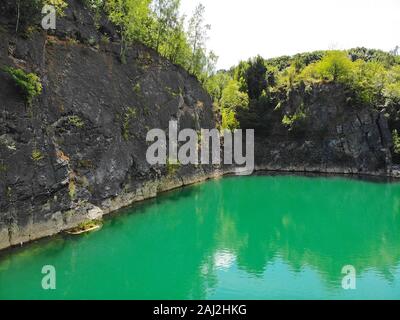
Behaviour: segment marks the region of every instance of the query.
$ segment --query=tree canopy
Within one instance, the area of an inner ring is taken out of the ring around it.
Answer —
[[[183,67],[204,83],[209,76],[214,73],[218,57],[211,51],[207,49],[206,44],[211,26],[206,24],[204,16],[205,12],[205,7],[199,3],[189,20],[179,12],[180,0],[79,0],[85,5],[96,12],[103,12],[107,14],[111,22],[116,26],[121,38],[121,62],[126,63],[125,52],[128,46],[135,42],[139,42],[155,50],[172,62]],[[41,16],[41,10],[44,4],[54,5],[58,13],[62,15],[64,10],[68,5],[68,0],[16,0],[16,33],[36,24]]]

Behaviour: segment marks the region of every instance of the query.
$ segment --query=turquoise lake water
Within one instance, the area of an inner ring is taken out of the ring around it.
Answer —
[[[265,299],[400,299],[400,184],[370,182],[340,178],[317,178],[286,176],[254,176],[250,177],[230,177],[193,186],[164,194],[156,199],[138,204],[106,219],[103,228],[99,231],[80,236],[60,236],[40,241],[0,254],[0,299]],[[53,265],[56,271],[56,290],[43,290],[41,269],[46,265]],[[342,267],[351,264],[356,270],[356,290],[342,289]]]

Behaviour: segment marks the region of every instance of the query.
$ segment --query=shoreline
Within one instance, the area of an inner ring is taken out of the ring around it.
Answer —
[[[132,194],[123,194],[118,196],[113,199],[108,199],[103,202],[103,208],[99,207],[91,208],[86,212],[85,219],[92,216],[96,218],[100,218],[114,215],[118,215],[118,211],[126,209],[136,204],[156,198],[159,196],[175,190],[209,181],[226,177],[242,177],[239,175],[235,174],[233,170],[229,170],[223,171],[217,170],[209,174],[204,174],[200,177],[195,175],[185,179],[181,177],[178,179],[168,179],[157,181],[151,181],[144,183],[143,187]],[[246,177],[255,176],[289,176],[324,177],[328,178],[339,177],[357,180],[362,180],[377,183],[393,183],[400,182],[400,176],[381,172],[356,173],[350,172],[339,172],[336,168],[325,172],[321,171],[309,170],[304,171],[289,169],[276,169],[272,170],[260,166],[255,169],[252,175]],[[65,225],[59,229],[49,229],[43,232],[39,232],[35,235],[29,234],[29,239],[19,243],[13,243],[7,246],[2,247],[0,242],[0,256],[14,250],[19,249],[36,241],[48,239],[65,234],[71,236],[68,231],[78,226],[84,220],[78,220],[78,222],[74,221],[71,225]],[[149,185],[157,185],[156,189],[148,188]],[[143,192],[146,189],[151,192]],[[92,211],[96,211],[95,215]]]

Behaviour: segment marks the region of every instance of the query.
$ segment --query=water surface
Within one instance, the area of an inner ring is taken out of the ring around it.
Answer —
[[[315,178],[284,176],[256,176],[254,177],[226,178],[178,190],[130,208],[106,221],[101,231],[77,237],[58,237],[43,241],[0,255],[0,299],[185,299],[400,299],[400,184],[376,183],[338,178]],[[43,265],[54,265],[57,273],[57,290],[44,291],[41,286]],[[341,268],[346,265],[353,265],[357,271],[357,290],[343,290]]]

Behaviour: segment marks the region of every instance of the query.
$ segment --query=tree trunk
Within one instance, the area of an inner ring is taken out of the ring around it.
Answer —
[[[18,34],[19,25],[20,15],[20,0],[18,0],[17,3],[17,14],[16,29],[16,34]]]

